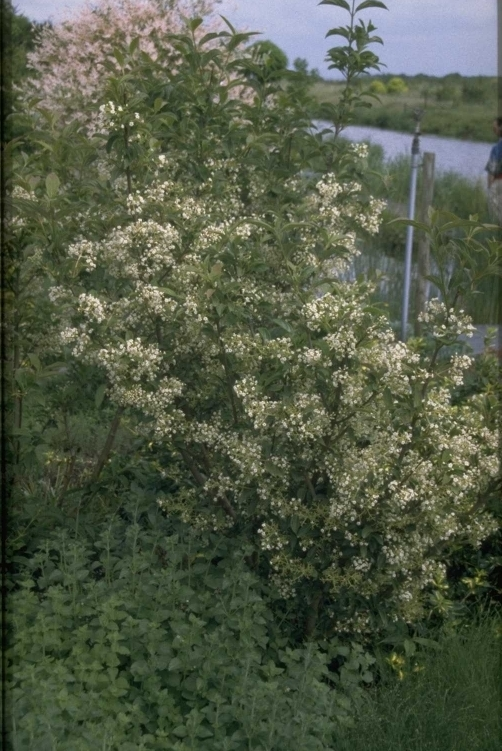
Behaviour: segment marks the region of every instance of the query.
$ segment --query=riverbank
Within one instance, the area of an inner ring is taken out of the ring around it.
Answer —
[[[352,124],[412,133],[415,125],[413,113],[417,109],[424,109],[422,133],[482,142],[493,141],[492,123],[497,111],[496,79],[487,77],[467,78],[448,76],[442,79],[422,76],[408,77],[393,77],[404,82],[401,91],[387,92],[386,76],[372,77],[368,86],[372,86],[379,99],[370,99],[372,106],[368,108],[358,108],[353,112]],[[312,83],[311,93],[320,109],[316,115],[322,118],[322,102],[336,104],[340,97],[344,83],[339,81],[323,81]],[[379,83],[384,89],[385,94],[378,91]]]

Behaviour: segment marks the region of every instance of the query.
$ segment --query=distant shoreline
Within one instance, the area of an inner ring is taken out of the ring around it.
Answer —
[[[414,113],[415,109],[423,109],[424,113],[421,125],[422,134],[480,142],[493,142],[492,123],[497,113],[497,78],[481,76],[469,78],[454,74],[440,78],[422,76],[395,76],[389,74],[382,76],[373,76],[363,83],[366,88],[371,88],[378,99],[366,98],[372,105],[368,108],[357,108],[352,114],[351,125],[366,126],[412,134],[415,126]],[[311,83],[310,92],[317,102],[315,119],[327,119],[322,116],[322,103],[336,104],[344,84],[335,80],[318,80]],[[400,90],[392,91],[391,81],[397,89],[396,81],[400,83]]]

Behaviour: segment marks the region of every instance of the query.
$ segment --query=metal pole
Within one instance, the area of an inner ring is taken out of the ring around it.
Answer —
[[[414,227],[408,224],[406,237],[404,281],[401,328],[401,340],[406,342],[408,315],[410,286],[411,282],[411,271],[412,255],[413,235]],[[415,131],[412,143],[412,151],[409,201],[408,208],[408,218],[413,221],[415,214],[416,191],[418,171],[420,150],[420,123],[423,112],[418,110],[415,113],[416,124]]]

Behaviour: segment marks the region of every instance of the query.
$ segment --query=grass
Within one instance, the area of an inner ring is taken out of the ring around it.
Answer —
[[[381,274],[377,289],[376,298],[387,305],[389,318],[398,321],[401,315],[402,285],[404,270],[404,252],[407,227],[388,223],[397,216],[406,216],[410,177],[410,161],[405,155],[384,163],[382,147],[370,144],[368,186],[370,194],[388,201],[388,208],[384,213],[384,221],[377,236],[366,238],[362,245],[362,254],[355,262],[355,274],[372,277]],[[486,193],[480,181],[475,182],[455,173],[438,173],[435,180],[433,205],[465,219],[474,214],[483,222],[490,222]],[[501,323],[502,312],[499,304],[500,280],[493,276],[481,282],[479,293],[465,301],[464,307],[476,324],[490,324]],[[414,281],[417,271],[414,267],[410,303],[410,320],[414,320]],[[420,170],[417,188],[417,209],[422,187]],[[416,259],[416,232],[413,258]]]
[[[484,95],[476,97],[476,90],[470,92],[468,100],[461,98],[461,88],[451,89],[452,99],[439,99],[443,79],[415,78],[403,77],[409,90],[399,94],[384,94],[380,96],[380,101],[372,99],[372,108],[358,108],[353,115],[353,124],[370,126],[405,132],[413,132],[415,124],[413,116],[414,109],[425,108],[425,112],[421,126],[423,133],[476,141],[489,142],[493,140],[492,123],[497,113],[497,97],[496,86],[490,77],[481,79],[479,93]],[[339,81],[319,81],[312,85],[311,92],[317,102],[326,102],[334,104],[338,101],[344,84]]]
[[[493,615],[481,615],[473,624],[441,636],[438,651],[422,653],[422,670],[408,674],[401,680],[387,674],[379,686],[369,691],[353,728],[342,731],[336,747],[338,751],[500,751],[502,734],[502,619]]]

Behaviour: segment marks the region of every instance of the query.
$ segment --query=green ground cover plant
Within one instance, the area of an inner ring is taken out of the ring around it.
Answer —
[[[378,234],[384,204],[369,191],[366,147],[348,145],[338,136],[352,106],[361,101],[357,80],[379,60],[366,52],[375,29],[359,22],[357,4],[327,0],[323,3],[349,12],[350,24],[331,30],[346,41],[327,55],[346,78],[342,106],[332,108],[332,139],[311,133],[308,87],[300,74],[283,85],[265,57],[248,50],[252,35],[238,33],[227,19],[206,28],[202,17],[186,19],[177,33],[167,34],[169,65],[137,37],[111,47],[108,71],[82,106],[85,88],[63,101],[44,102],[27,95],[17,119],[23,133],[8,146],[13,167],[12,213],[6,293],[11,354],[8,387],[12,395],[12,427],[9,443],[13,505],[9,551],[13,629],[9,655],[14,696],[11,732],[18,747],[188,749],[335,749],[336,727],[353,719],[364,686],[372,682],[377,647],[408,653],[465,595],[449,581],[452,553],[478,551],[498,533],[500,511],[490,503],[499,486],[497,368],[488,366],[472,388],[461,391],[475,363],[456,347],[459,335],[473,330],[463,305],[488,275],[500,273],[500,246],[481,222],[436,211],[429,227],[441,299],[432,300],[423,316],[423,337],[398,342],[369,281],[346,279],[364,239]],[[468,579],[473,565],[466,552],[463,562]]]
[[[71,524],[47,537],[30,556],[19,556],[10,609],[16,640],[10,656],[14,664],[11,697],[14,725],[12,735],[12,749],[146,749],[218,751],[257,748],[272,750],[331,749],[335,725],[348,722],[374,660],[361,650],[332,640],[328,649],[321,650],[315,643],[294,647],[281,630],[269,607],[270,593],[245,563],[246,539],[230,539],[214,534],[203,534],[161,513],[154,498],[138,490],[122,497],[122,507],[100,524],[88,525],[83,513],[79,530]],[[346,663],[342,678],[329,672],[329,662],[339,656]]]

